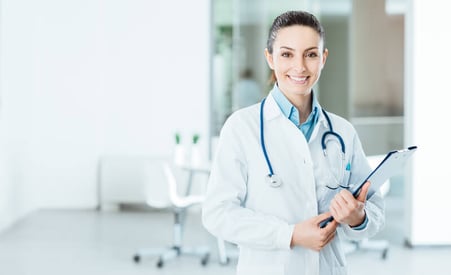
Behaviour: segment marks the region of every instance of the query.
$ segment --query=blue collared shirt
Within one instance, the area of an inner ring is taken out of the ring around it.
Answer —
[[[272,95],[284,115],[298,127],[304,135],[307,141],[309,141],[314,128],[317,124],[319,115],[320,108],[318,101],[313,93],[312,107],[312,111],[305,122],[301,124],[299,120],[299,113],[296,107],[290,103],[288,99],[285,96],[280,90],[276,84],[272,91]]]

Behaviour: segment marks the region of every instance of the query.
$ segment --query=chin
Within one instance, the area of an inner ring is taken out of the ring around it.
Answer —
[[[307,96],[311,93],[312,89],[310,88],[306,90],[306,89],[291,92],[294,94],[301,96]]]

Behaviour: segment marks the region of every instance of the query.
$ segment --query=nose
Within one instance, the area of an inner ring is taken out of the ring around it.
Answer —
[[[294,59],[293,63],[294,63],[293,65],[295,69],[301,72],[305,71],[306,69],[305,59],[303,58],[297,58],[295,59]]]

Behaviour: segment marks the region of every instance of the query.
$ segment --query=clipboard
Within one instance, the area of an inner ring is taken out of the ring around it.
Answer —
[[[399,150],[390,151],[374,170],[360,183],[353,186],[348,190],[353,194],[354,198],[358,196],[363,186],[367,181],[371,181],[370,189],[367,195],[367,199],[371,198],[377,190],[381,189],[380,188],[386,180],[400,172],[403,168],[407,161],[417,149],[417,146],[412,146],[405,149]],[[329,222],[333,220],[333,217],[330,217],[323,221],[319,224],[320,228],[325,227]]]

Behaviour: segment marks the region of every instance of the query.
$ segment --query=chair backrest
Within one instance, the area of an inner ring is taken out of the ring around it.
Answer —
[[[202,201],[202,196],[186,194],[186,191],[180,197],[179,190],[187,190],[187,183],[189,178],[185,170],[181,167],[176,167],[169,157],[133,155],[115,155],[113,156],[106,156],[101,158],[100,173],[101,195],[103,201],[125,203],[144,203],[153,208],[167,208],[171,207],[184,208]]]
[[[175,183],[175,178],[171,178],[171,175],[168,171],[169,167],[169,163],[167,158],[157,157],[150,157],[146,158],[145,169],[145,194],[146,202],[150,207],[159,208],[166,208],[172,206],[170,194],[176,190]]]
[[[149,206],[158,207],[166,207],[171,206],[174,208],[187,208],[197,204],[201,204],[204,200],[204,196],[196,194],[187,194],[188,190],[182,183],[187,181],[186,174],[183,168],[176,166],[173,162],[166,159],[152,159],[148,162],[146,186],[146,201]],[[186,189],[183,195],[181,195],[178,189]]]

